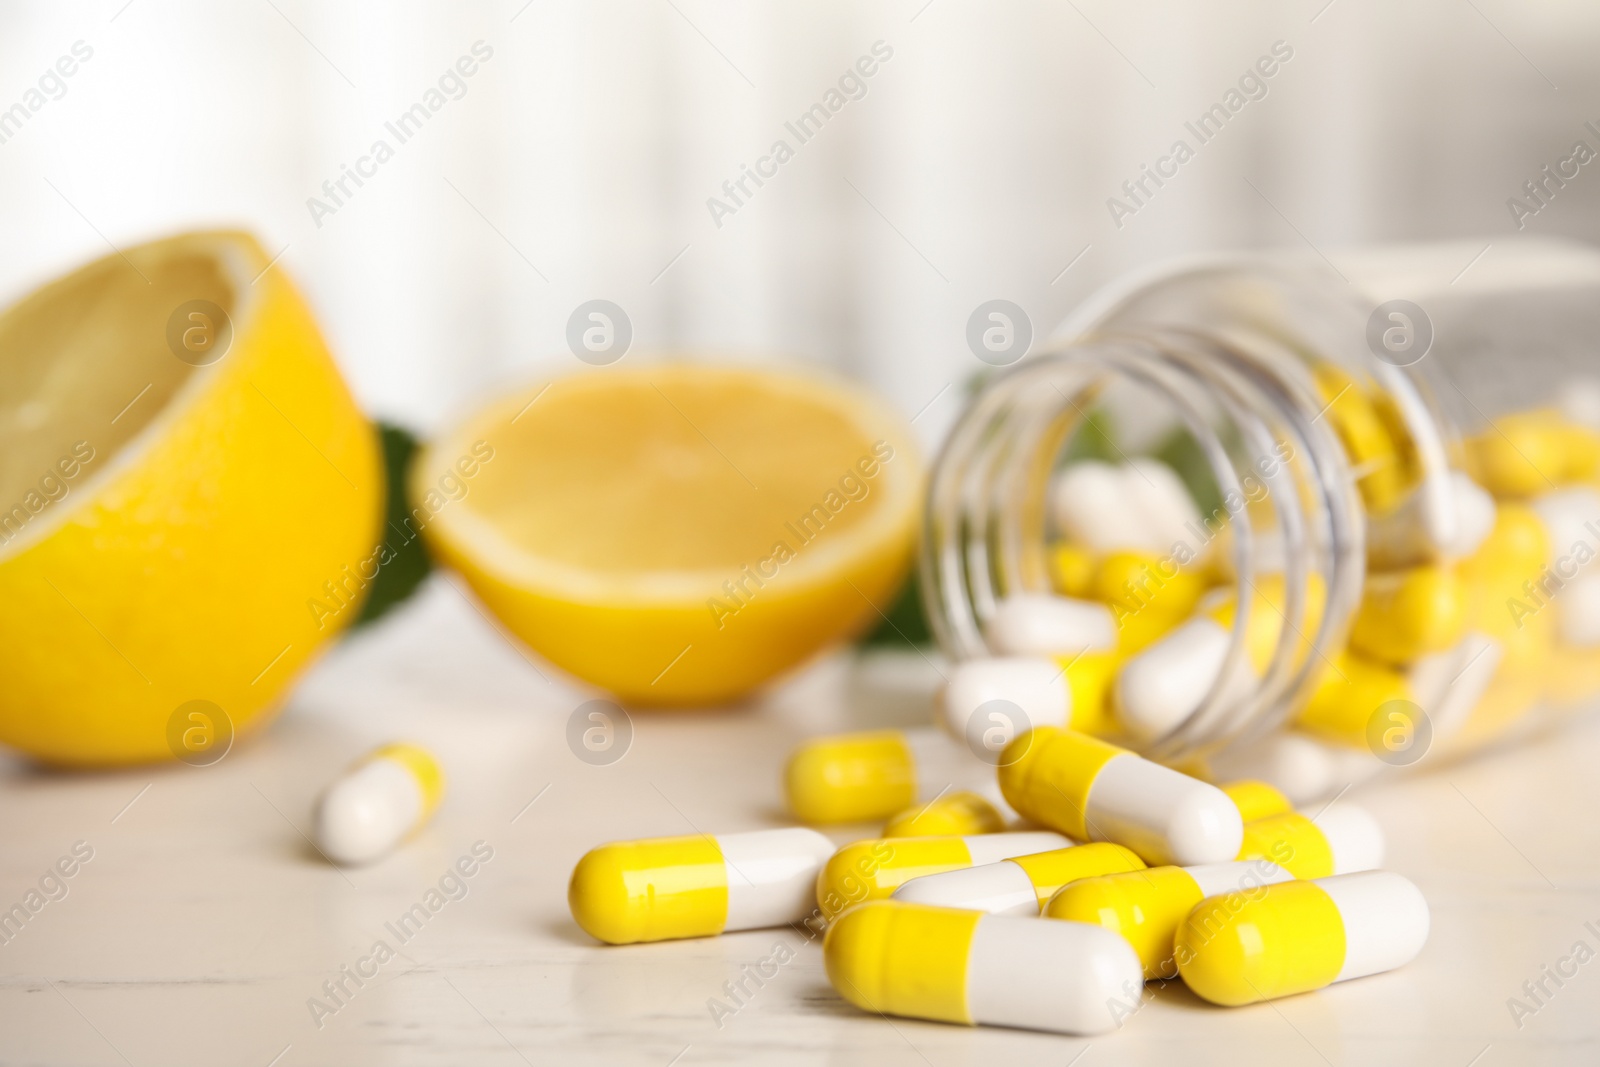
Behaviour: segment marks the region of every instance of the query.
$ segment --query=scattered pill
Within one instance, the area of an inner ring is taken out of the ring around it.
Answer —
[[[1345,649],[1338,653],[1323,666],[1321,678],[1295,719],[1300,728],[1338,744],[1357,746],[1368,744],[1367,733],[1371,716],[1384,705],[1392,701],[1414,702],[1414,692],[1407,673]]]
[[[786,798],[791,813],[802,823],[821,825],[884,820],[917,803],[926,803],[953,785],[976,783],[985,767],[935,726],[902,730],[884,730],[819,737],[802,743],[791,755],[784,773]]]
[[[1200,997],[1220,1005],[1237,1006],[1323,988],[1332,983],[1393,970],[1413,960],[1427,941],[1431,916],[1426,902],[1414,883],[1392,872],[1372,871],[1305,881],[1282,882],[1221,906],[1203,900],[1181,924],[1176,941],[1179,971],[1187,986]]]
[[[1070,882],[1045,902],[1044,917],[1096,924],[1124,937],[1138,954],[1146,981],[1177,977],[1175,943],[1178,929],[1197,904],[1209,897],[1231,893],[1248,894],[1266,885],[1294,879],[1292,873],[1267,861],[1221,863],[1189,867],[1165,866],[1127,873],[1113,873]]]
[[[1042,593],[1015,593],[1000,600],[984,629],[990,646],[1000,656],[1037,656],[1072,655],[1083,651],[1114,648],[1117,642],[1116,625],[1111,611],[1103,603]]]
[[[970,791],[950,792],[925,804],[915,805],[893,816],[886,824],[882,834],[883,838],[974,835],[1002,832],[1007,821],[1001,811],[985,797]]]
[[[1147,865],[1130,850],[1118,845],[1101,842],[1070,847],[909,879],[895,890],[891,899],[1000,914],[1038,916],[1045,902],[1061,887],[1076,880],[1120,872],[1141,870]]]
[[[322,853],[336,864],[356,865],[372,862],[392,851],[406,836],[426,823],[440,803],[444,789],[444,775],[431,754],[413,744],[399,743],[379,747],[338,778],[319,798],[314,817],[314,836]]]
[[[610,843],[586,852],[571,874],[568,897],[571,914],[581,928],[601,942],[621,944],[707,936],[725,932],[783,925],[803,920],[814,911],[813,889],[819,871],[834,851],[833,843],[819,832],[799,827],[708,836],[703,834]]]
[[[828,859],[815,879],[816,902],[825,917],[830,920],[854,905],[890,896],[903,882],[922,876],[1071,846],[1073,842],[1054,832],[1028,831],[977,835],[878,839],[859,841],[841,848]]]
[[[1349,804],[1340,804],[1327,808],[1314,818],[1298,812],[1288,812],[1259,819],[1245,824],[1239,860],[1265,860],[1278,864],[1298,878],[1309,879],[1376,869],[1383,861],[1384,837],[1381,829],[1371,815],[1363,809]]]
[[[1218,788],[1145,759],[1129,751],[1081,733],[1044,726],[1018,736],[1002,753],[999,772],[1000,787],[1008,803],[1022,816],[1081,841],[1109,841],[1129,847],[1148,863],[1188,865],[1234,860],[1242,840],[1243,824],[1236,804]]]
[[[1129,1010],[1130,989],[1136,1005],[1141,971],[1137,956],[1124,940],[1097,926],[1069,922],[1045,923],[1032,919],[880,900],[848,911],[831,926],[824,941],[824,963],[829,980],[842,997],[865,1011],[956,1023],[1005,1026],[1072,1034],[1099,1034],[1115,1029]]]

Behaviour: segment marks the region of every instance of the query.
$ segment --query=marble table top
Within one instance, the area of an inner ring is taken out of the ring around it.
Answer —
[[[633,947],[600,947],[567,914],[566,880],[580,854],[606,840],[784,825],[779,772],[790,746],[805,734],[926,719],[938,665],[916,653],[832,656],[742,709],[695,713],[636,712],[625,756],[605,766],[579,760],[567,743],[569,716],[590,697],[501,639],[453,583],[435,577],[419,598],[334,650],[303,679],[279,722],[217,763],[70,776],[0,761],[0,911],[44,885],[45,902],[0,948],[0,1064],[256,1065],[353,1064],[926,1064],[1444,1064],[1453,1067],[1600,1062],[1600,747],[1600,724],[1591,719],[1510,750],[1355,791],[1345,799],[1371,809],[1390,836],[1390,866],[1417,881],[1433,906],[1433,937],[1418,961],[1401,971],[1246,1010],[1213,1009],[1170,982],[1117,1033],[1088,1040],[867,1016],[840,999],[825,981],[819,945],[788,929]],[[450,793],[431,826],[373,867],[342,871],[321,860],[306,838],[314,796],[349,761],[378,742],[410,737],[434,748],[450,774]],[[788,960],[738,1005],[724,985],[775,954]],[[425,925],[393,926],[417,902],[435,904]],[[471,878],[446,878],[462,855],[479,858]],[[841,843],[875,831],[861,826],[832,834]]]

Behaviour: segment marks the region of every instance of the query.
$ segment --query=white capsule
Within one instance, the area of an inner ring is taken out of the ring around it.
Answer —
[[[1336,769],[1331,747],[1295,730],[1270,734],[1258,740],[1226,749],[1210,760],[1210,774],[1218,780],[1255,779],[1271,785],[1296,804],[1308,803],[1333,791]]]
[[[1130,504],[1123,472],[1113,465],[1099,461],[1089,460],[1072,463],[1056,475],[1050,490],[1051,511],[1061,532],[1070,540],[1083,545],[1098,553],[1107,553],[1121,549],[1155,550],[1143,513]]]
[[[987,752],[997,754],[1013,737],[1037,724],[1065,725],[1071,714],[1071,691],[1062,667],[1049,659],[1025,657],[1006,657],[968,660],[954,665],[939,699],[939,708],[946,728],[953,737],[981,743]]]
[[[1559,412],[1565,419],[1577,425],[1600,431],[1600,379],[1589,377],[1576,377],[1565,382],[1559,391]]]
[[[1002,656],[1029,656],[1074,655],[1086,651],[1115,648],[1117,635],[1116,621],[1111,611],[1105,604],[1042,593],[1019,593],[1004,597],[984,629],[991,648]]]
[[[1328,844],[1333,860],[1333,874],[1337,875],[1377,869],[1382,865],[1385,849],[1384,833],[1374,817],[1363,808],[1349,804],[1334,804],[1315,817],[1314,822]]]
[[[443,794],[443,776],[436,762],[426,751],[412,744],[394,744],[380,747],[336,780],[319,799],[314,817],[314,837],[322,853],[335,863],[353,865],[371,862],[390,852],[403,838],[430,818]]]
[[[1201,520],[1198,509],[1184,484],[1170,466],[1146,456],[1132,460],[1123,467],[1123,482],[1130,500],[1142,517],[1148,549],[1157,552],[1170,552],[1177,542],[1187,543],[1193,537],[1188,528],[1191,523],[1198,528]]]
[[[1600,492],[1585,486],[1574,486],[1549,492],[1533,500],[1530,505],[1542,521],[1549,535],[1551,555],[1558,558],[1573,554],[1580,545],[1594,550],[1596,538],[1587,528],[1592,524],[1600,529]]]
[[[1560,589],[1556,601],[1559,639],[1565,644],[1582,648],[1600,647],[1600,573],[1584,573]]]
[[[1429,718],[1433,745],[1443,741],[1456,733],[1466,722],[1494,679],[1503,654],[1503,647],[1497,640],[1480,632],[1469,632],[1455,647],[1419,658],[1407,672],[1407,683],[1415,701]]]
[[[1188,718],[1203,702],[1225,665],[1233,633],[1206,615],[1197,615],[1127,661],[1118,672],[1115,680],[1113,708],[1119,725],[1136,742],[1147,742],[1159,738]]]
[[[1450,476],[1452,492],[1456,508],[1456,534],[1450,545],[1446,546],[1447,555],[1459,559],[1469,557],[1477,550],[1493,529],[1496,519],[1496,503],[1491,495],[1463,472],[1452,471]]]

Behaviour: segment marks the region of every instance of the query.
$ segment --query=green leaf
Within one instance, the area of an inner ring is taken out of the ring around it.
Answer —
[[[367,597],[352,628],[359,628],[379,618],[413,595],[432,569],[432,564],[421,539],[405,525],[409,512],[406,484],[408,470],[418,447],[418,442],[408,431],[395,425],[379,422],[378,426],[385,470],[385,522],[382,534],[391,555],[387,562],[381,564],[367,591]]]

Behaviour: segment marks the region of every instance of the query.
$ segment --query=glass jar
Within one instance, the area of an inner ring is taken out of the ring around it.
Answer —
[[[1218,776],[1262,776],[1304,798],[1371,771],[1455,752],[1538,724],[1600,690],[1600,633],[1589,620],[1600,615],[1600,567],[1584,569],[1600,542],[1600,384],[1600,251],[1571,243],[1530,241],[1378,248],[1330,258],[1315,252],[1185,260],[1109,287],[1073,315],[1048,344],[985,381],[946,441],[930,480],[921,570],[924,601],[939,646],[956,662],[999,654],[989,622],[1010,596],[1033,592],[1099,597],[1116,608],[1119,648],[1103,714],[1072,714],[1151,757]],[[1209,589],[1196,607],[1230,629],[1225,654],[1168,720],[1133,731],[1122,706],[1128,668],[1172,630],[1151,620],[1161,592],[1178,576]],[[1134,578],[1105,591],[1107,567],[1130,565],[1115,539],[1144,492],[1169,478],[1147,456],[1177,474],[1188,495],[1188,517],[1134,546]],[[1113,475],[1128,492],[1101,492]]]

